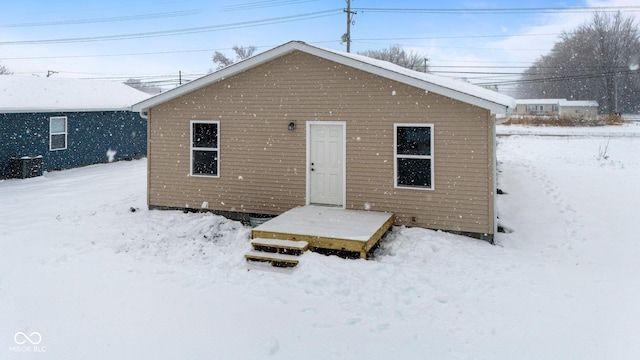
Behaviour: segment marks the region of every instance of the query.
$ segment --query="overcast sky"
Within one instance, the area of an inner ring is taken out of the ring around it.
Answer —
[[[256,45],[260,52],[292,40],[299,40],[325,47],[346,50],[340,39],[346,30],[345,0],[239,0],[235,1],[187,0],[116,0],[104,1],[54,0],[3,1],[0,17],[0,63],[16,74],[46,76],[49,70],[57,72],[51,76],[114,79],[177,80],[179,71],[187,78],[203,75],[215,67],[210,58],[216,50],[232,55],[231,46],[236,45]],[[640,5],[634,0],[578,1],[536,1],[476,0],[464,1],[352,0],[353,16],[351,52],[385,48],[392,44],[400,44],[406,49],[426,54],[432,72],[448,76],[465,77],[476,83],[490,82],[500,79],[510,72],[519,73],[536,59],[549,51],[562,31],[569,31],[590,19],[592,11],[584,8],[600,7],[615,10],[640,18]],[[502,74],[473,74],[476,72]]]

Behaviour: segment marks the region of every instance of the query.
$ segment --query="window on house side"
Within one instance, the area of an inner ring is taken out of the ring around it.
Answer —
[[[429,124],[394,124],[394,130],[395,136],[394,153],[395,167],[394,171],[395,181],[395,186],[403,188],[433,189],[433,125]]]
[[[67,116],[58,116],[56,117],[50,117],[50,150],[53,151],[59,150],[63,150],[67,149]]]
[[[200,176],[206,176],[219,177],[219,122],[193,121],[191,124],[191,175]]]

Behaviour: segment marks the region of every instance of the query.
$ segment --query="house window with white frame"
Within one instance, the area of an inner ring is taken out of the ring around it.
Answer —
[[[191,121],[191,175],[198,176],[204,176],[219,177],[219,122],[211,121]]]
[[[67,116],[57,116],[55,117],[50,117],[50,150],[52,151],[63,150],[67,149]]]
[[[395,187],[401,188],[434,189],[433,174],[433,124],[394,124],[394,167]]]

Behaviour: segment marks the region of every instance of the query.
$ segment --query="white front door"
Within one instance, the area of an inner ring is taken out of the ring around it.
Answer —
[[[344,206],[344,184],[345,164],[344,149],[345,145],[344,128],[344,123],[330,123],[314,122],[308,124],[308,203],[313,204]]]

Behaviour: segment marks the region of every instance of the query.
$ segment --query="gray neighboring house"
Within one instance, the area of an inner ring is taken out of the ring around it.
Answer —
[[[147,99],[150,95],[120,83],[102,81],[60,78],[47,78],[4,75],[0,77],[0,178],[37,176],[43,171],[57,170],[113,161],[146,157],[147,122],[137,113],[130,110],[132,104]]]

